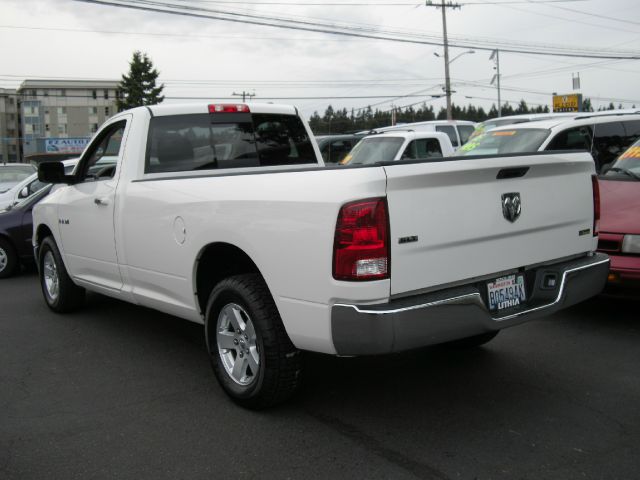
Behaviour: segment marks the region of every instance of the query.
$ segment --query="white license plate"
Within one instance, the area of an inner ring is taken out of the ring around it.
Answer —
[[[489,310],[500,310],[517,306],[523,303],[526,299],[526,294],[524,276],[520,275],[512,274],[487,283]]]

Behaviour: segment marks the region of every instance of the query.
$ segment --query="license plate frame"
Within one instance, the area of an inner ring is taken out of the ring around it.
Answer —
[[[490,311],[502,311],[522,305],[527,299],[525,278],[523,274],[509,274],[486,282],[487,290],[487,304]]]

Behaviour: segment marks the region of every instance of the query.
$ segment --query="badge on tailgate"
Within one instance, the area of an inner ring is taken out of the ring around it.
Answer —
[[[519,217],[521,213],[522,207],[521,200],[519,192],[508,193],[502,194],[502,210],[504,218],[512,223],[516,221]]]

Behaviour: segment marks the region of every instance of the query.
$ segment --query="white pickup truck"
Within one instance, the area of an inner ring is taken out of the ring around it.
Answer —
[[[400,161],[349,167],[325,167],[308,126],[293,106],[258,104],[170,105],[142,107],[120,113],[104,124],[85,150],[73,174],[65,175],[61,163],[42,164],[39,171],[40,180],[63,184],[35,208],[33,241],[44,298],[52,311],[65,312],[81,306],[87,289],[204,324],[208,350],[218,381],[233,400],[248,408],[262,408],[289,398],[300,381],[301,350],[349,356],[387,353],[453,341],[474,346],[488,341],[502,329],[553,312],[598,293],[606,281],[609,259],[596,250],[599,202],[592,158],[586,153],[513,155],[478,159],[453,157],[438,161]],[[95,165],[107,155],[116,163],[97,170]]]

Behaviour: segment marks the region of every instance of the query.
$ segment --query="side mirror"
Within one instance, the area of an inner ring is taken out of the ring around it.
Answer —
[[[38,170],[38,179],[42,182],[56,184],[65,183],[69,184],[74,183],[74,177],[70,175],[65,175],[63,162],[44,162],[39,165]]]
[[[602,175],[606,174],[611,168],[612,164],[608,163],[610,164],[605,164],[601,169],[599,173]]]
[[[19,193],[18,197],[19,199],[23,199],[29,196],[29,190],[28,186],[25,186]]]

